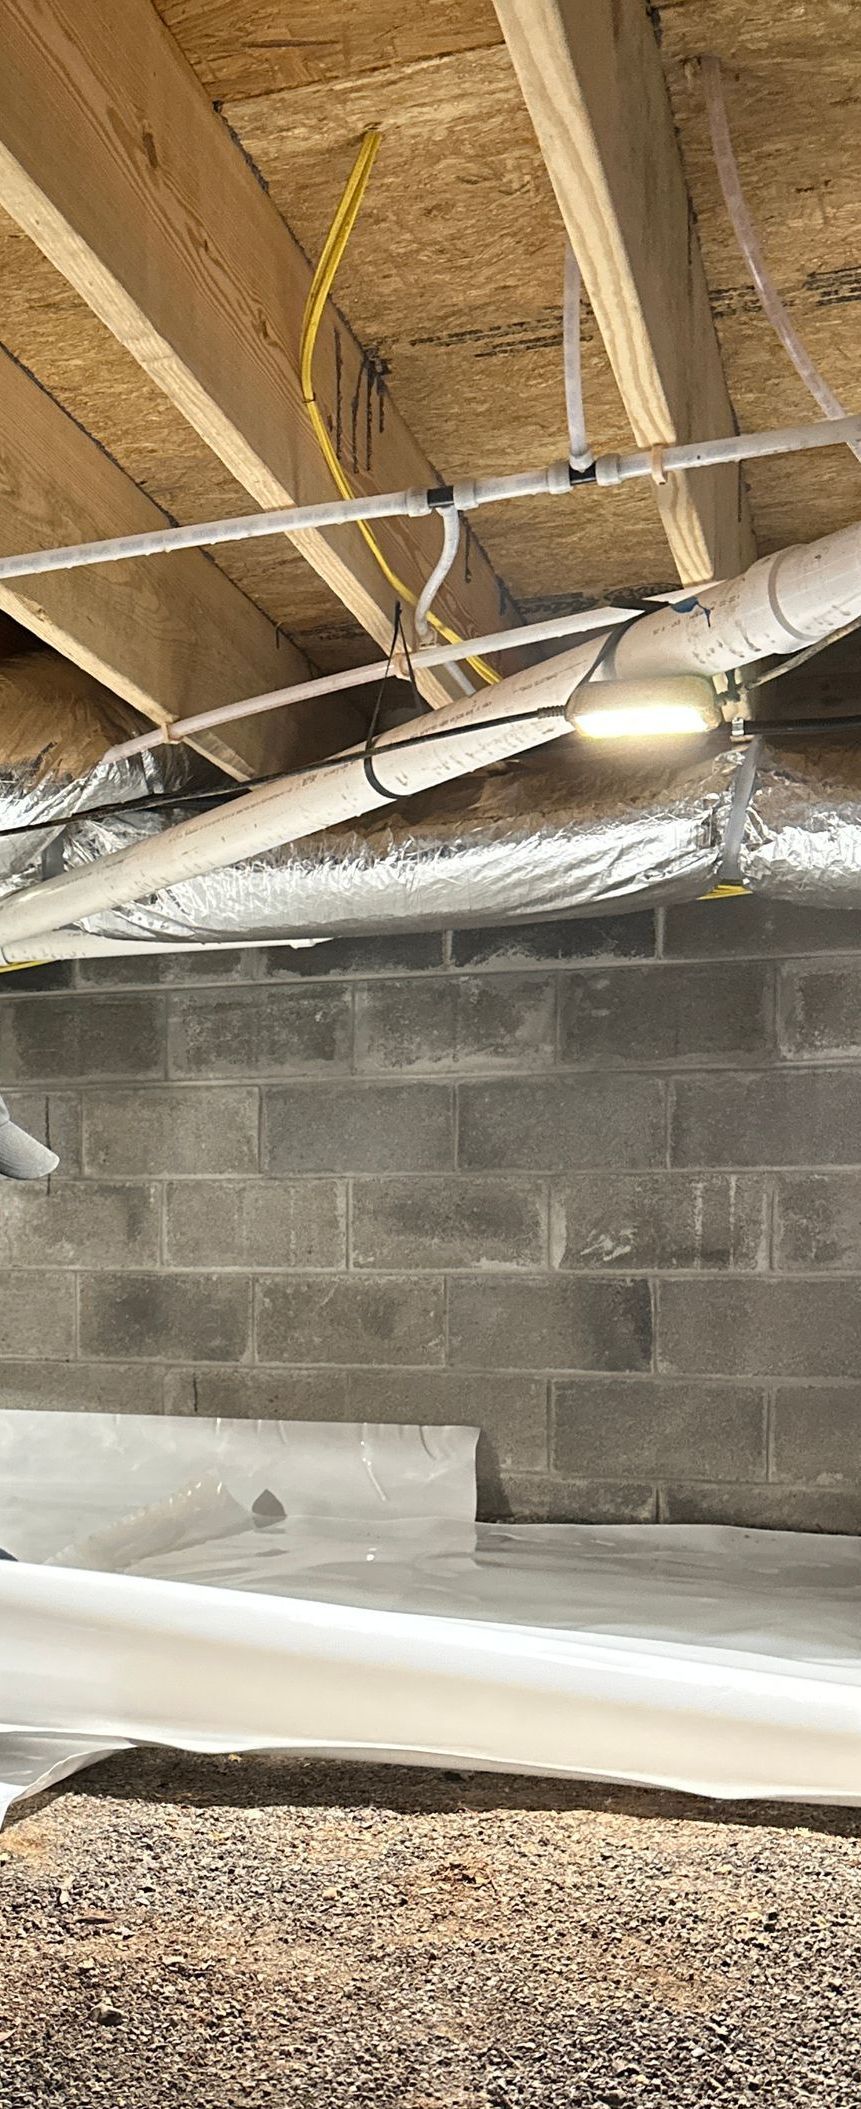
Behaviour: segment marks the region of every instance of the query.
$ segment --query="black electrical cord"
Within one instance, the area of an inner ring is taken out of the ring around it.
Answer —
[[[833,718],[800,718],[796,721],[786,720],[772,720],[761,718],[743,720],[743,732],[745,737],[794,737],[821,736],[825,733],[837,733],[843,730],[857,731],[861,726],[861,713],[853,713]]]
[[[305,769],[274,773],[240,784],[232,784],[216,791],[157,794],[149,800],[119,801],[99,807],[84,808],[46,820],[0,829],[0,838],[59,828],[75,822],[142,811],[160,810],[164,807],[191,802],[199,806],[233,802],[249,791],[273,783],[287,783],[310,774],[342,767],[348,762],[363,761],[363,749],[322,758]],[[521,712],[481,719],[478,723],[430,728],[420,736],[413,735],[397,740],[387,740],[384,749],[375,748],[373,752],[387,755],[412,750],[425,744],[472,734],[477,729],[503,729],[512,724],[558,718],[568,722],[565,705],[546,705]]]

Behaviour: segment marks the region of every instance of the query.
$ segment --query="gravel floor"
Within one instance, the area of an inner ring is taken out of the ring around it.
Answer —
[[[12,1822],[0,1838],[0,2104],[6,2109],[58,2104],[117,2109],[245,2109],[248,2103],[306,2109],[491,2109],[572,2104],[578,2109],[675,2109],[675,2105],[858,2105],[861,2100],[861,1813],[741,1808],[528,1781],[289,1764],[260,1758],[191,1760],[156,1752],[112,1760]]]

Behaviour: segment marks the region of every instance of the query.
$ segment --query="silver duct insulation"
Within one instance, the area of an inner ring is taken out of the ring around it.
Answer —
[[[594,908],[609,900],[622,904],[693,897],[716,883],[738,758],[727,751],[645,768],[615,757],[612,767],[574,740],[557,742],[553,749],[386,810],[382,815],[172,887],[146,902],[91,918],[82,928],[118,939],[219,940],[368,933],[556,915]],[[68,868],[122,846],[156,824],[153,816],[75,823],[63,852]]]
[[[229,942],[371,933],[542,917],[693,899],[729,876],[754,893],[831,906],[861,904],[861,756],[853,746],[760,749],[752,783],[743,783],[745,751],[702,743],[644,762],[618,750],[610,756],[573,739],[357,823],[176,886],[143,903],[96,917],[79,927],[122,942]],[[99,767],[75,785],[30,781],[20,770],[0,781],[0,824],[69,812],[70,801],[90,805],[165,788],[164,763],[147,755],[134,762]],[[79,818],[50,834],[52,869],[76,867],[170,825],[175,815],[166,811]],[[0,845],[0,893],[39,877],[44,836],[7,837]],[[180,749],[166,757],[172,790],[184,766]],[[737,856],[728,869],[728,836],[741,835]],[[743,815],[737,795],[749,789]]]
[[[60,869],[65,852],[64,817],[83,808],[133,800],[167,789],[173,791],[210,780],[212,772],[186,749],[163,747],[156,753],[110,763],[102,759],[111,744],[137,728],[133,713],[97,683],[52,651],[39,647],[10,652],[0,657],[0,896],[37,884],[45,871]]]
[[[739,859],[739,879],[754,893],[820,906],[849,907],[861,906],[861,750],[846,739],[829,747],[807,743],[792,747],[782,740],[778,748],[763,750],[750,801]]]
[[[168,790],[183,790],[192,781],[189,751],[176,747],[120,761],[100,761],[82,777],[46,769],[42,756],[24,763],[0,764],[0,898],[38,882],[42,876],[62,869],[71,841],[71,830],[63,825],[64,815],[90,807],[116,802],[126,802]],[[127,815],[124,824],[132,826],[134,815]]]

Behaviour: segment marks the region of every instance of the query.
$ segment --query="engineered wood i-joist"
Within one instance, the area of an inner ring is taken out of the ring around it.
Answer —
[[[0,201],[169,397],[259,505],[311,504],[332,495],[331,480],[308,425],[298,379],[298,339],[310,272],[306,259],[148,0],[6,0],[0,15]],[[330,304],[321,327],[315,373],[318,396],[338,429],[340,404],[367,397],[368,463],[354,480],[361,491],[430,484],[438,477],[369,370],[363,353]],[[301,537],[301,552],[372,635],[384,643],[391,632],[393,593],[356,529]],[[452,574],[441,600],[446,614],[464,632],[496,628],[506,619],[504,596],[482,552],[474,546]],[[379,532],[389,560],[413,590],[419,589],[439,550],[439,523],[388,522]],[[433,703],[454,692],[450,674],[425,674],[424,691]]]
[[[273,624],[199,551],[0,582],[0,607],[150,719],[158,723],[307,678],[307,662],[286,640],[279,643]],[[164,515],[21,367],[0,352],[0,548],[5,553],[145,531],[165,524]],[[326,701],[289,707],[196,738],[192,744],[239,780],[317,758],[356,733],[339,703]]]
[[[495,0],[496,10],[636,441],[641,446],[732,431],[733,415],[725,381],[658,48],[643,0]],[[694,580],[736,573],[754,554],[742,479],[734,466],[670,477],[657,491],[660,514],[681,579]]]

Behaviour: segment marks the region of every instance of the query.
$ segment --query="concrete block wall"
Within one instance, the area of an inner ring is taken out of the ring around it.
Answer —
[[[62,1154],[50,1189],[0,1185],[0,1397],[6,1406],[474,1422],[481,1426],[481,1505],[486,1516],[706,1520],[858,1531],[861,1521],[861,917],[735,900],[667,911],[321,946],[59,967],[0,978],[0,1083],[13,1110]]]

